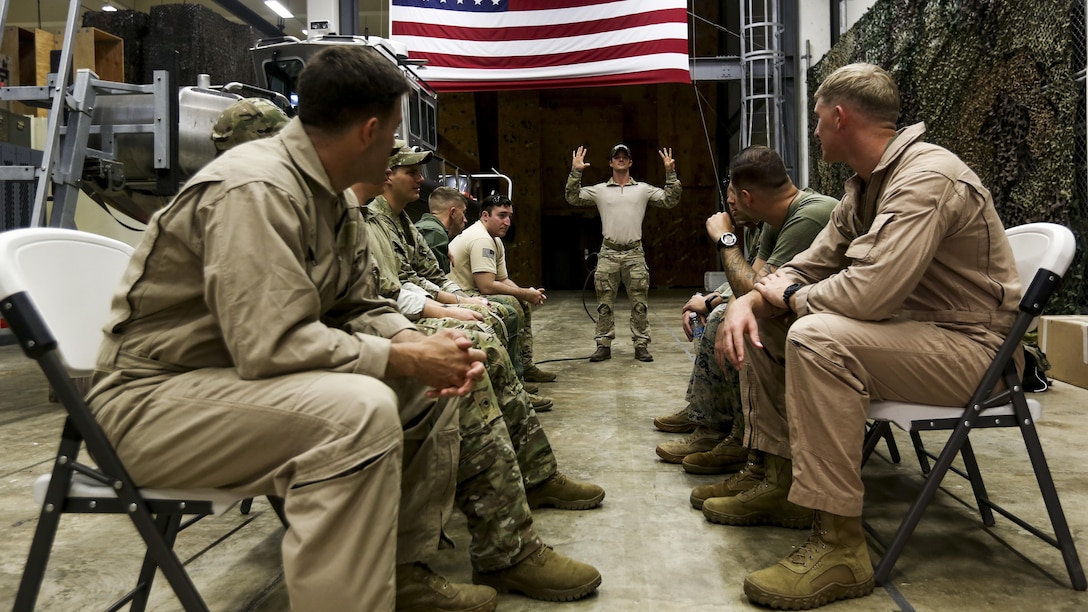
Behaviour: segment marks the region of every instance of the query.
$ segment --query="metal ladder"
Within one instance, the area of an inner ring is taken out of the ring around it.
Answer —
[[[69,82],[73,64],[73,50],[80,6],[79,0],[70,0],[58,70],[50,76],[46,86],[21,86],[0,88],[0,100],[15,100],[29,102],[50,102],[46,140],[41,163],[37,166],[0,166],[0,181],[36,181],[31,226],[75,228],[75,210],[82,183],[84,163],[89,156],[101,160],[107,172],[112,168],[119,172],[124,171],[113,163],[115,156],[113,150],[90,150],[87,144],[90,133],[102,134],[104,143],[112,143],[112,136],[119,133],[152,132],[155,139],[155,168],[167,171],[176,166],[177,93],[172,90],[172,79],[168,71],[154,70],[153,84],[137,85],[99,80],[92,70],[81,69],[76,72],[71,88],[64,85]],[[92,115],[98,95],[149,93],[155,96],[156,120],[150,124],[93,126]],[[0,34],[4,29],[10,0],[0,0]],[[47,222],[45,212],[51,190],[53,206]]]

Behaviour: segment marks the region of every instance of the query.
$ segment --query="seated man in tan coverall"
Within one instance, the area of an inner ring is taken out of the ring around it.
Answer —
[[[483,375],[483,356],[463,334],[449,329],[428,337],[416,331],[390,301],[377,297],[373,264],[344,190],[361,176],[380,182],[400,119],[400,100],[409,87],[400,71],[368,48],[340,46],[326,48],[308,63],[299,80],[300,114],[277,135],[231,149],[199,172],[168,207],[152,218],[115,297],[89,403],[137,483],[143,486],[228,488],[249,494],[283,496],[290,526],[282,542],[285,583],[294,610],[385,610],[441,604],[452,610],[490,610],[497,602],[495,590],[485,586],[451,585],[417,562],[436,550],[443,521],[452,507],[458,443],[456,414]]]
[[[857,174],[847,181],[843,198],[812,245],[731,305],[723,320],[725,357],[741,370],[749,446],[765,452],[764,480],[730,496],[706,499],[702,511],[712,521],[736,525],[775,524],[792,527],[813,526],[808,541],[778,563],[747,576],[744,593],[755,603],[802,610],[870,593],[875,583],[862,524],[861,453],[869,401],[890,400],[941,405],[964,405],[1012,326],[1021,292],[1014,258],[990,194],[974,173],[951,152],[921,140],[926,127],[921,123],[895,131],[901,105],[898,90],[888,73],[871,64],[852,64],[834,71],[816,91],[817,136],[826,162],[846,162]]]

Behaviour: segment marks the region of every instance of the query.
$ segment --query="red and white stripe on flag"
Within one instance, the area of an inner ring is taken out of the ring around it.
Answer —
[[[418,74],[439,92],[581,87],[690,82],[686,0],[393,0],[391,38],[407,45],[410,57],[429,61]]]

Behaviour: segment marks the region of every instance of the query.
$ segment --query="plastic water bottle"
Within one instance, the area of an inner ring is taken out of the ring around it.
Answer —
[[[705,327],[698,315],[694,312],[689,312],[689,320],[692,333],[693,341],[699,341],[703,336]]]

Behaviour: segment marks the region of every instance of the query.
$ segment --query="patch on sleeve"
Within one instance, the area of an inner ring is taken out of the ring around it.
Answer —
[[[495,260],[496,256],[496,252],[493,248],[483,247],[482,250],[482,256],[491,260]]]

